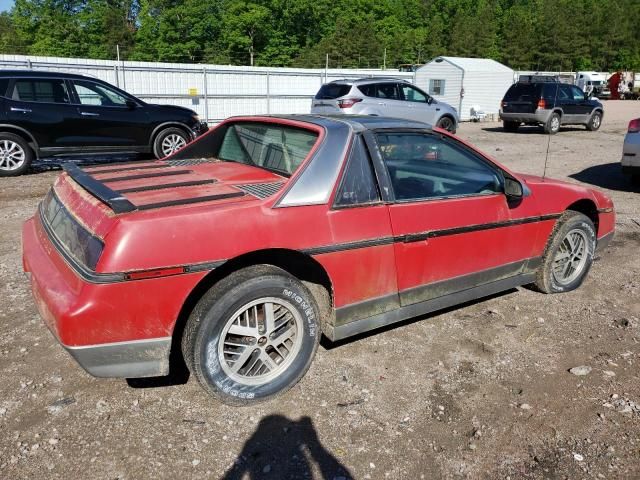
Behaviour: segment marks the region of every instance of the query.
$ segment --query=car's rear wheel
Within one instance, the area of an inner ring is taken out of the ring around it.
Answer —
[[[154,141],[153,152],[156,158],[164,158],[174,153],[183,147],[190,141],[185,131],[175,127],[171,127],[163,130],[158,133]]]
[[[561,122],[561,118],[559,114],[554,112],[551,115],[544,126],[545,133],[552,135],[557,133],[560,129]]]
[[[520,122],[512,121],[505,121],[507,120],[503,121],[503,129],[508,132],[516,132],[520,126]]]
[[[599,129],[601,125],[602,118],[602,114],[599,112],[594,112],[594,113],[589,121],[586,126],[589,131],[595,131]]]
[[[447,131],[451,133],[455,133],[456,129],[455,128],[455,123],[453,119],[448,116],[444,116],[439,119],[436,126]]]
[[[317,349],[320,335],[319,309],[313,296],[302,283],[279,268],[266,265],[258,265],[239,270],[213,286],[195,307],[186,325],[182,340],[183,354],[188,367],[207,391],[227,404],[240,405],[262,401],[287,391],[299,381],[308,369]]]
[[[29,168],[34,157],[33,151],[27,142],[20,136],[10,133],[0,133],[0,176],[16,176],[24,174]]]
[[[567,210],[557,222],[543,255],[543,262],[537,273],[536,284],[537,288],[546,293],[557,293],[570,291],[579,287],[584,280],[592,264],[596,245],[596,234],[594,224],[588,217],[581,213]]]

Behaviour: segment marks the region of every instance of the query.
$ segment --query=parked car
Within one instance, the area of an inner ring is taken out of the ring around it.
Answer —
[[[157,158],[162,158],[172,153],[205,131],[207,127],[193,110],[177,106],[147,104],[141,100],[103,81],[85,76],[52,72],[34,71],[0,71],[0,176],[11,176],[25,173],[34,159],[64,155],[76,155],[124,153],[152,153]]]
[[[631,175],[633,181],[640,184],[640,118],[637,118],[629,122],[627,134],[625,136],[623,147],[623,151],[621,163],[623,172],[627,174]]]
[[[358,80],[337,80],[323,85],[318,92],[312,102],[311,113],[327,115],[368,115],[392,117],[415,121],[424,122],[451,132],[455,133],[459,120],[458,113],[455,108],[443,102],[438,101],[408,81],[394,78],[366,78]]]
[[[588,97],[580,88],[551,79],[550,81],[518,82],[510,87],[502,100],[499,115],[504,127],[505,131],[514,132],[523,124],[528,125],[542,125],[547,134],[556,134],[560,129],[561,125],[585,125],[588,130],[594,131],[600,128],[604,114],[604,107],[598,100]]]
[[[167,375],[170,353],[180,354],[205,390],[228,404],[242,404],[263,400],[288,390],[305,374],[315,354],[321,334],[334,341],[522,285],[533,284],[546,294],[575,290],[584,281],[596,251],[606,246],[614,234],[615,216],[612,201],[601,192],[578,185],[514,173],[458,138],[419,122],[368,116],[339,117],[307,116],[242,117],[229,119],[176,153],[160,161],[82,168],[70,163],[23,228],[23,261],[40,314],[60,343],[92,375],[103,377],[137,377]]]

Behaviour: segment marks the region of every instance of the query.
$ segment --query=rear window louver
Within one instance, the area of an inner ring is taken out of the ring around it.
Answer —
[[[260,199],[264,199],[269,197],[273,195],[279,191],[282,187],[284,183],[282,182],[276,182],[272,183],[257,183],[253,184],[233,185],[240,190],[256,197]]]
[[[188,166],[199,165],[207,163],[212,163],[216,161],[215,159],[200,158],[202,159],[195,159],[173,160],[170,159],[165,161],[168,165],[176,167],[177,166]]]

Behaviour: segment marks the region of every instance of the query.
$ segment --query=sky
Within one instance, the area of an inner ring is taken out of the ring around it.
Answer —
[[[0,12],[2,11],[6,11],[10,9],[13,6],[14,0],[0,0]]]

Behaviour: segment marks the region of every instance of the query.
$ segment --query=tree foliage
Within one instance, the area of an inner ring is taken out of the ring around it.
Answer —
[[[180,62],[207,62],[248,65],[252,56],[256,65],[323,67],[328,56],[331,67],[367,67],[396,66],[403,63],[422,63],[437,55],[469,56],[494,58],[516,69],[545,70],[594,70],[640,69],[640,0],[248,0],[16,0],[12,11],[0,15],[0,52],[58,56],[85,56],[101,59],[115,58],[118,44],[123,59]]]

